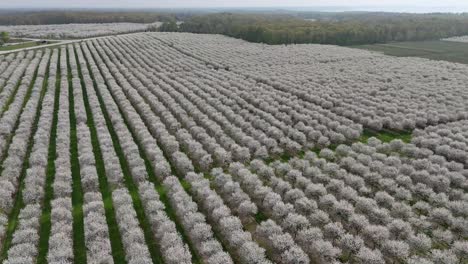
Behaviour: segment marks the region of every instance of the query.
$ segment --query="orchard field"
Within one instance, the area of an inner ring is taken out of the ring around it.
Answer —
[[[128,33],[145,31],[150,29],[159,27],[162,23],[158,22],[152,23],[99,23],[75,24],[71,23],[65,24],[31,25],[0,25],[0,32],[8,32],[11,36],[18,37],[23,37],[44,39],[78,39],[94,37]]]
[[[363,50],[323,45],[267,46],[221,36],[178,33],[135,33],[87,40],[53,48],[16,52],[0,57],[0,263],[164,263],[168,264],[189,263],[285,263],[362,263],[455,264],[468,263],[468,66],[459,64],[415,58],[395,58]]]

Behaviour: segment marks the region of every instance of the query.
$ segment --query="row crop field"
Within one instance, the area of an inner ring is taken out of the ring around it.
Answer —
[[[468,264],[468,113],[467,66],[421,59],[395,58],[355,49],[317,45],[266,46],[220,36],[173,33],[137,33],[86,40],[53,48],[17,52],[0,57],[0,263],[127,263],[132,264],[155,263],[177,264],[182,263],[241,264],[262,263],[304,264],[353,263],[373,264],[396,263],[421,264],[429,263]]]

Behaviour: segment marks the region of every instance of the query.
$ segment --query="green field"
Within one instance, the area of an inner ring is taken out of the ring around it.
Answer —
[[[468,43],[454,42],[434,40],[434,41],[401,42],[382,44],[351,46],[354,48],[364,49],[372,51],[380,52],[387,55],[402,57],[420,57],[435,60],[442,60],[461,63],[468,64]]]
[[[27,42],[19,43],[14,45],[2,46],[0,47],[0,51],[10,51],[18,49],[34,47],[50,44],[59,43],[54,41],[52,42],[50,42],[50,41],[45,44],[40,43],[36,41],[29,41],[31,42]]]
[[[22,43],[32,41],[29,39],[15,38],[11,38],[6,42],[9,43]]]

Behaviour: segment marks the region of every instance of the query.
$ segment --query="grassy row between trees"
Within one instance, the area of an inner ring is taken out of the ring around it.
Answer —
[[[49,240],[51,232],[52,223],[51,222],[51,213],[52,209],[51,202],[54,197],[53,185],[55,178],[55,173],[56,145],[56,141],[58,117],[59,102],[61,86],[60,79],[60,67],[57,67],[57,72],[55,86],[55,94],[53,118],[48,152],[48,160],[44,193],[44,198],[42,210],[42,214],[40,220],[39,247],[37,261],[38,264],[48,264],[47,256],[49,245]],[[60,54],[57,60],[60,61]]]
[[[78,148],[77,130],[76,117],[74,111],[75,108],[74,103],[74,98],[72,82],[72,75],[69,63],[68,54],[63,54],[60,56],[67,56],[67,77],[69,89],[70,137],[70,155],[72,179],[72,204],[73,212],[72,210],[73,218],[73,247],[75,263],[87,263],[84,229],[83,206],[84,196],[81,181]]]
[[[112,199],[112,189],[107,180],[106,175],[106,170],[104,166],[104,163],[96,128],[94,124],[94,118],[92,114],[86,91],[84,85],[82,77],[80,76],[84,101],[87,117],[87,122],[90,132],[94,155],[96,162],[95,161],[99,182],[99,188],[102,195],[104,205],[105,213],[109,231],[109,235],[114,263],[119,264],[126,264],[124,249],[116,218],[115,211]],[[68,61],[70,56],[68,52]],[[79,69],[79,74],[81,75],[81,71]]]

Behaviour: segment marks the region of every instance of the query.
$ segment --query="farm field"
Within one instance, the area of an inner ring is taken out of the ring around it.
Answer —
[[[352,47],[356,48],[379,52],[388,55],[402,57],[420,57],[435,60],[441,60],[460,63],[468,64],[468,44],[461,41],[454,40],[450,41],[444,40],[436,40],[432,41],[424,41],[404,42],[400,42],[384,44],[378,44],[354,46]]]
[[[411,264],[440,263],[455,264],[468,263],[468,92],[468,66],[441,61],[392,57],[357,49],[318,45],[265,46],[223,36],[180,33],[136,33],[85,40],[52,48],[16,52],[0,56],[0,263],[168,263],[247,263],[320,263],[406,263]]]
[[[28,42],[32,40],[28,39],[14,38],[10,38],[7,42],[6,44],[9,45],[17,44],[25,42]]]
[[[158,27],[163,23],[157,22],[148,24],[140,23],[117,23],[73,24],[60,24],[38,25],[18,25],[8,26],[0,25],[0,32],[7,32],[14,37],[21,37],[47,39],[77,39],[111,35],[136,32],[145,31],[152,27]]]
[[[58,40],[57,42],[51,41],[48,42],[43,44],[37,41],[29,41],[27,42],[17,43],[9,45],[2,46],[0,47],[0,51],[9,51],[21,49],[25,48],[29,48],[36,47],[48,44],[51,44],[58,43]]]

